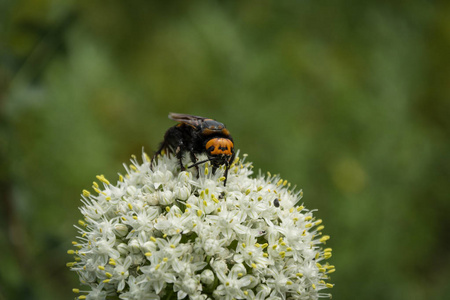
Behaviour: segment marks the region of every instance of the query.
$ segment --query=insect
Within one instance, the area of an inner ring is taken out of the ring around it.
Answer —
[[[198,165],[210,161],[212,165],[212,173],[214,174],[221,165],[225,165],[224,182],[224,187],[226,184],[228,171],[235,156],[233,139],[224,124],[212,119],[185,114],[174,113],[170,113],[168,117],[180,123],[168,129],[165,134],[164,139],[160,147],[153,156],[152,161],[160,154],[164,151],[169,154],[174,153],[179,161],[181,170],[185,170],[182,161],[184,152],[189,152],[193,164],[187,168],[196,167],[198,172]],[[207,155],[207,160],[197,161],[197,155],[204,153]]]
[[[279,207],[280,205],[279,199],[277,197],[276,200],[275,198],[273,202],[275,207]]]

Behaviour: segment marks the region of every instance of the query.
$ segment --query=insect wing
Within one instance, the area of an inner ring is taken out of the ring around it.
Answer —
[[[193,127],[197,128],[201,127],[201,125],[206,118],[198,116],[189,115],[187,114],[173,113],[169,113],[169,115],[168,117],[173,120],[179,122],[184,123]]]

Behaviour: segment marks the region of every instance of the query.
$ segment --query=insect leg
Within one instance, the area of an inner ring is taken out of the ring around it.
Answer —
[[[199,177],[199,171],[198,164],[195,164],[197,162],[197,158],[194,153],[195,152],[191,151],[190,154],[191,161],[194,163],[193,165],[195,166],[197,173],[197,180]]]
[[[182,163],[182,157],[183,153],[182,152],[183,144],[180,140],[180,142],[176,149],[175,154],[176,152],[176,157],[178,158],[181,170],[182,171],[186,170],[185,169]]]
[[[228,177],[228,173],[230,166],[233,162],[235,157],[235,153],[233,152],[232,156],[230,158],[226,163],[226,167],[224,175],[225,179],[224,182],[224,186],[226,186],[227,179]]]
[[[224,182],[224,186],[226,186],[227,179],[228,173],[228,172],[230,165],[227,163],[225,170],[224,176],[225,178]]]
[[[156,158],[164,151],[166,155],[170,156],[174,151],[174,145],[176,145],[176,141],[180,140],[182,135],[180,131],[177,127],[171,127],[165,133],[163,142],[161,143],[159,148],[154,154],[152,157],[151,162],[151,170],[153,170],[153,163]]]
[[[157,156],[161,154],[163,150],[169,155],[171,151],[168,144],[165,139],[161,144],[159,149],[155,152],[151,159],[150,168],[152,171],[153,169],[153,163]]]

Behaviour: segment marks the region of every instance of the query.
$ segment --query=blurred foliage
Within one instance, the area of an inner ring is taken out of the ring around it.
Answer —
[[[77,276],[64,266],[72,258],[65,253],[77,233],[73,226],[80,217],[78,209],[81,190],[90,187],[97,174],[103,174],[112,181],[131,155],[155,150],[166,129],[174,124],[167,117],[168,112],[190,113],[215,118],[227,124],[240,150],[248,154],[256,169],[278,173],[304,190],[305,207],[318,209],[317,216],[324,219],[325,233],[332,237],[328,244],[335,250],[331,262],[338,267],[332,278],[334,299],[446,299],[450,291],[449,213],[450,141],[450,1],[409,1],[268,1],[76,1],[18,0],[0,2],[0,60],[0,148],[1,220],[0,243],[2,258],[0,273],[0,299],[65,299],[74,297],[70,289],[79,286]]]

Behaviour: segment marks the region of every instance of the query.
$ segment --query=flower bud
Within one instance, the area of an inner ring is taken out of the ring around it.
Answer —
[[[120,243],[117,247],[118,252],[122,255],[128,255],[129,251],[128,245],[124,243]]]
[[[213,283],[214,281],[214,274],[210,269],[206,269],[201,273],[201,277],[200,278],[202,283],[209,285]]]
[[[173,203],[174,201],[174,193],[170,191],[164,191],[160,193],[160,197],[159,200],[160,205],[169,205]]]
[[[196,281],[192,278],[188,278],[184,280],[183,281],[183,289],[186,293],[190,294],[194,294],[197,289],[198,285]]]
[[[134,186],[128,186],[126,190],[127,195],[132,196],[136,194],[137,190],[138,189]]]
[[[191,193],[191,190],[190,185],[179,185],[175,188],[176,190],[176,198],[184,201],[187,200]]]
[[[191,180],[192,174],[186,171],[183,171],[179,173],[178,177],[178,181],[184,184],[190,183],[188,182]]]
[[[157,193],[149,193],[144,196],[144,201],[150,205],[154,206],[155,205],[159,205],[159,198]]]
[[[137,253],[141,252],[140,246],[138,240],[136,239],[131,239],[128,245],[128,248],[131,253]]]

